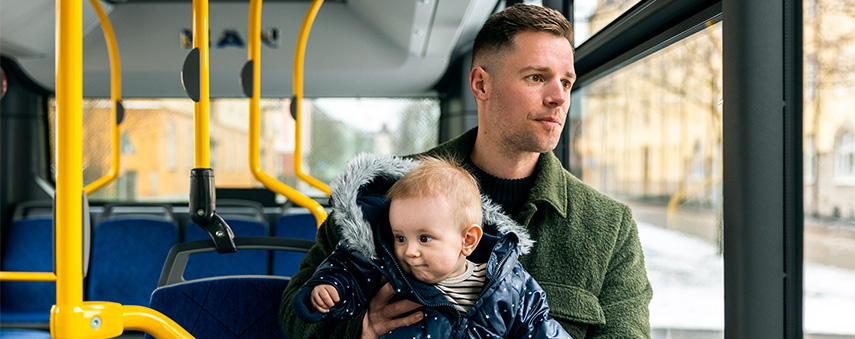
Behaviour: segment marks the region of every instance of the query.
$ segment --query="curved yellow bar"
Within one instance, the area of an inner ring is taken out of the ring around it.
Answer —
[[[195,159],[195,168],[210,168],[209,121],[209,101],[210,97],[209,86],[209,34],[208,11],[208,0],[193,0],[193,41],[194,47],[199,49],[200,53],[200,101],[194,103]]]
[[[0,281],[56,281],[57,278],[55,274],[50,272],[0,272]]]
[[[132,329],[141,330],[157,338],[195,338],[179,325],[172,320],[156,310],[140,306],[129,305],[122,306],[124,325],[124,329]]]
[[[98,15],[107,45],[110,58],[111,74],[111,96],[112,108],[111,112],[112,122],[112,162],[111,167],[108,173],[102,177],[84,187],[87,194],[91,194],[107,185],[118,177],[120,169],[120,137],[119,122],[117,119],[117,106],[121,99],[121,71],[120,60],[115,35],[108,17],[104,11],[98,0],[89,0]]]
[[[324,0],[313,0],[304,20],[297,44],[295,57],[294,70],[294,86],[296,114],[295,136],[296,140],[295,142],[294,163],[296,175],[302,180],[324,192],[328,197],[330,194],[330,188],[325,184],[302,171],[302,147],[301,143],[302,135],[301,129],[302,125],[303,75],[306,44],[312,24]]]
[[[265,173],[260,166],[259,153],[259,126],[260,122],[259,115],[260,85],[260,28],[262,0],[251,0],[250,5],[248,52],[248,58],[253,62],[252,95],[250,99],[249,110],[250,119],[249,126],[250,130],[249,151],[249,168],[255,178],[269,189],[284,196],[298,205],[310,210],[315,217],[319,227],[327,217],[327,213],[320,204]]]
[[[54,306],[51,311],[52,315],[61,319],[51,323],[51,336],[55,338],[107,338],[118,337],[127,329],[141,330],[158,338],[179,338],[186,339],[195,338],[179,325],[158,311],[141,306],[131,305],[127,306],[112,302],[97,302],[85,302],[75,307],[62,307]]]

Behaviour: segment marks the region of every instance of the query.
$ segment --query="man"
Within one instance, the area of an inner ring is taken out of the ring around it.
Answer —
[[[465,158],[481,185],[482,192],[497,202],[519,223],[525,226],[536,243],[530,254],[520,257],[520,261],[546,292],[552,315],[573,338],[650,338],[648,305],[652,295],[636,227],[629,208],[595,191],[564,170],[560,162],[550,151],[557,146],[570,104],[570,90],[576,77],[573,63],[572,30],[566,19],[558,12],[539,6],[515,5],[489,17],[474,42],[470,87],[477,103],[479,126],[424,154]],[[283,295],[280,322],[288,338],[305,337],[349,337],[376,338],[392,329],[418,322],[423,316],[418,304],[407,300],[387,303],[395,295],[388,284],[371,301],[368,311],[353,320],[335,327],[310,326],[297,320],[290,310],[291,300],[298,289],[312,274],[318,265],[334,248],[340,237],[335,226],[327,222],[319,229],[318,242],[309,253]]]

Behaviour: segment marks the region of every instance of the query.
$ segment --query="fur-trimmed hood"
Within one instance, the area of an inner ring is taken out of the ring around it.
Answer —
[[[374,230],[359,201],[361,196],[368,186],[378,184],[383,189],[388,189],[392,184],[418,165],[418,160],[392,156],[371,154],[360,154],[348,162],[339,176],[331,183],[330,187],[332,192],[331,201],[334,213],[331,214],[343,240],[351,247],[368,258],[378,259],[374,238]],[[534,243],[524,228],[504,213],[499,205],[494,203],[484,195],[481,195],[484,225],[493,225],[498,232],[516,234],[521,254],[525,254],[529,252]]]

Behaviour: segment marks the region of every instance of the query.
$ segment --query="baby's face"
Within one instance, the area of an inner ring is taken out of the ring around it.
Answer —
[[[390,221],[394,244],[394,255],[404,271],[420,281],[430,284],[434,284],[447,278],[458,276],[464,272],[465,266],[465,257],[462,252],[464,239],[461,225],[455,220],[450,206],[444,197],[410,197],[393,199],[390,208]]]

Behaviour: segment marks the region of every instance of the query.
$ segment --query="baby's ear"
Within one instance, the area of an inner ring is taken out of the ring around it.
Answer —
[[[463,245],[462,252],[465,256],[469,256],[474,251],[483,235],[483,231],[481,227],[476,224],[472,224],[466,228],[463,238]]]

